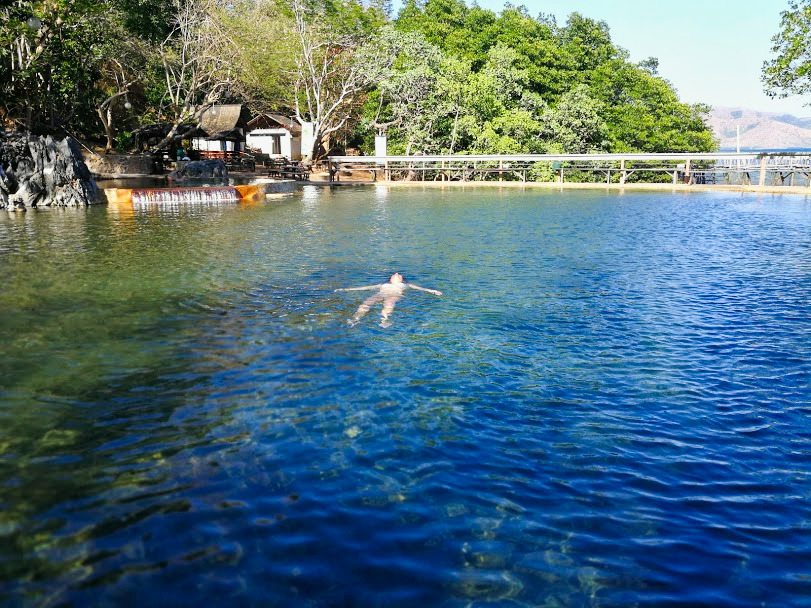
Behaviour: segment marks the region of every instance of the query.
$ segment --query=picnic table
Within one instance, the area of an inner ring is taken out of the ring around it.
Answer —
[[[277,177],[283,179],[288,179],[305,180],[309,178],[309,169],[297,161],[292,161],[283,157],[282,159],[272,159],[268,164],[268,177]]]

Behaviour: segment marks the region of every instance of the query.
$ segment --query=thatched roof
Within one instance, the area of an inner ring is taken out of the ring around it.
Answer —
[[[226,105],[214,105],[203,111],[200,116],[200,128],[209,140],[237,140],[244,141],[244,133],[250,119],[250,112],[247,107],[237,104],[228,104]]]
[[[170,133],[174,125],[168,122],[144,125],[133,130],[133,135],[137,149],[142,149],[149,140],[154,140],[155,143],[164,138]],[[193,137],[197,127],[196,123],[183,123],[177,126],[176,132],[179,137]],[[171,148],[172,143],[168,142],[163,148]]]
[[[259,115],[251,120],[248,124],[249,130],[259,129],[283,128],[287,130],[293,135],[301,135],[301,127],[299,123],[293,119],[279,114],[269,113]]]
[[[185,139],[197,137],[215,140],[245,141],[245,135],[251,115],[247,107],[237,104],[212,105],[200,113],[199,124],[193,123],[184,123],[178,126],[177,135]],[[143,126],[133,131],[137,147],[142,147],[144,142],[150,139],[161,139],[167,136],[173,127],[172,123],[158,123]],[[172,144],[167,144],[164,148],[171,148]]]

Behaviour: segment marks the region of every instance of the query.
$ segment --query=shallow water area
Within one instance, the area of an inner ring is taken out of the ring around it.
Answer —
[[[0,563],[0,606],[101,605],[526,606],[805,605],[811,595],[811,340],[811,202],[804,196],[731,193],[576,192],[376,187],[304,187],[295,195],[261,202],[102,207],[0,215]],[[443,296],[408,290],[383,328],[378,304],[354,327],[346,323],[371,291],[335,293],[334,289],[382,283],[393,271]]]

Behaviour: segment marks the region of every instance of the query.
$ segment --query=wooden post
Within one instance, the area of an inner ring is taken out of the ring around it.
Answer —
[[[692,180],[691,175],[691,161],[688,157],[685,162],[685,183],[689,185],[690,184]]]
[[[625,160],[623,157],[620,161],[620,169],[621,173],[620,180],[620,184],[624,185],[626,181],[627,177],[626,171],[625,168]]]
[[[760,163],[759,186],[765,186],[766,178],[766,156],[761,154]]]
[[[499,161],[499,182],[503,181],[503,161],[501,158]]]
[[[391,175],[389,165],[389,161],[387,160],[385,161],[384,170],[384,181],[388,182],[391,181]]]

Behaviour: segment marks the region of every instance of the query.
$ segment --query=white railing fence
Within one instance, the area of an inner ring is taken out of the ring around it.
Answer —
[[[811,153],[793,152],[717,153],[664,153],[504,155],[366,156],[332,156],[327,159],[331,181],[339,181],[342,176],[356,178],[359,172],[368,172],[367,179],[389,181],[403,180],[418,181],[536,181],[564,183],[568,182],[641,183],[670,182],[674,184],[719,184],[811,186]]]

